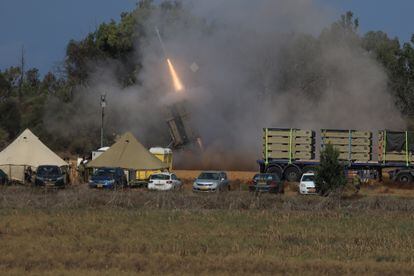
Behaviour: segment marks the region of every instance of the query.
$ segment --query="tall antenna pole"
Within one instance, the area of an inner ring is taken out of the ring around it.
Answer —
[[[104,114],[105,116],[104,110],[106,106],[106,94],[102,94],[101,97],[101,149],[104,145]]]
[[[18,95],[20,99],[22,95],[22,87],[24,79],[24,68],[25,64],[24,51],[24,45],[22,45],[21,54],[21,74],[19,84],[19,88]]]

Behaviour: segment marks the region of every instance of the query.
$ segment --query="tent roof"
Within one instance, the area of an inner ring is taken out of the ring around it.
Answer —
[[[0,153],[0,165],[20,165],[37,167],[41,165],[52,165],[63,166],[68,165],[67,163],[40,141],[38,137],[33,134],[29,129],[26,129],[7,147]]]
[[[105,152],[87,164],[87,166],[96,168],[101,167],[117,167],[125,169],[138,170],[152,170],[168,168],[168,165],[162,162],[148,151],[134,136],[131,132],[127,132],[113,145]]]

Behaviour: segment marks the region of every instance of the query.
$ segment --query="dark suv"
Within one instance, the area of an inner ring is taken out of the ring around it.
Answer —
[[[59,188],[64,188],[65,186],[65,174],[61,169],[59,166],[51,165],[42,165],[37,168],[36,172],[35,181],[35,185],[38,186],[52,187]]]
[[[256,192],[261,192],[280,193],[284,193],[284,183],[282,182],[277,174],[273,174],[263,173],[261,174],[256,174],[253,178],[249,186],[249,191]]]
[[[98,168],[94,173],[90,179],[89,182],[89,187],[92,188],[105,188],[109,189],[116,188],[122,186],[126,186],[127,184],[127,180],[123,169],[119,168]]]

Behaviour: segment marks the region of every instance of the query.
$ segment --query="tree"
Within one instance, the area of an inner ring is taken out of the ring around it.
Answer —
[[[366,50],[381,64],[382,64],[388,76],[388,84],[389,90],[392,94],[395,103],[401,112],[407,114],[413,113],[413,92],[412,94],[413,87],[410,81],[410,71],[413,64],[409,62],[414,57],[411,45],[406,43],[402,48],[398,39],[399,38],[389,38],[387,34],[381,31],[374,32],[367,32],[362,39],[362,47]]]
[[[10,84],[11,86],[16,87],[19,85],[21,77],[21,71],[20,67],[11,67],[7,69],[6,69],[3,74],[6,79]]]
[[[26,73],[26,81],[28,85],[32,88],[34,88],[38,86],[40,82],[39,77],[39,70],[36,68],[30,68]]]
[[[8,98],[0,104],[0,122],[1,128],[5,130],[7,132],[9,139],[13,139],[17,136],[20,131],[21,125],[21,113],[19,109],[18,102],[12,98]]]
[[[11,84],[10,83],[6,78],[2,72],[0,72],[0,99],[2,99],[8,96],[9,93],[11,88]]]
[[[316,176],[315,182],[317,190],[323,195],[328,195],[334,193],[341,192],[345,186],[347,182],[344,173],[344,168],[340,164],[338,159],[339,155],[339,151],[332,146],[331,144],[327,144],[325,148],[321,151],[320,158],[320,165],[317,171]]]
[[[359,22],[359,18],[354,18],[354,14],[349,11],[345,14],[341,15],[341,19],[333,23],[330,27],[325,29],[321,34],[319,39],[321,43],[325,44],[329,44],[334,43],[338,45],[346,45],[349,47],[359,44],[360,37],[358,34]]]
[[[2,128],[0,128],[0,150],[3,150],[7,145],[9,141],[9,135],[7,131]]]

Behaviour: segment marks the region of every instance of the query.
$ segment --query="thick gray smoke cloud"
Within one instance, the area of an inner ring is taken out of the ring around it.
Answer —
[[[88,107],[93,99],[95,107],[99,103],[97,94],[101,91],[109,92],[109,122],[117,131],[132,130],[147,146],[168,143],[168,130],[163,118],[163,106],[177,96],[171,88],[171,81],[160,46],[153,27],[158,26],[163,36],[167,51],[186,87],[183,97],[188,101],[193,123],[206,145],[206,152],[202,164],[209,168],[234,167],[241,169],[256,168],[255,161],[261,157],[262,127],[325,128],[379,129],[402,127],[403,123],[386,88],[387,78],[383,68],[367,53],[362,50],[352,36],[338,35],[323,29],[332,23],[332,15],[324,8],[310,0],[217,0],[201,1],[184,1],[184,12],[171,15],[156,13],[148,21],[147,32],[154,35],[143,41],[137,41],[143,58],[143,69],[138,78],[143,85],[120,89],[106,69],[94,76],[88,98],[83,97],[82,101]],[[200,69],[196,72],[190,71],[190,66],[195,61]],[[195,18],[206,19],[193,21],[189,14]],[[176,19],[171,23],[172,16]]]

